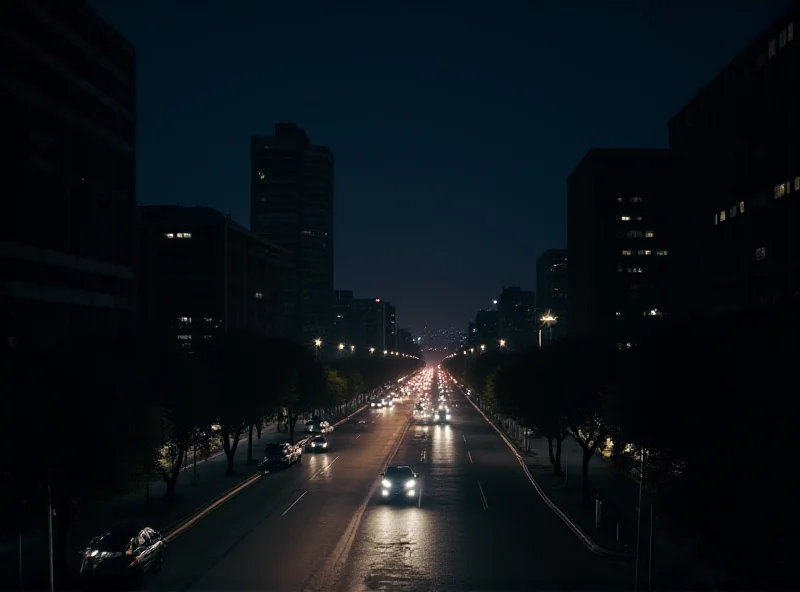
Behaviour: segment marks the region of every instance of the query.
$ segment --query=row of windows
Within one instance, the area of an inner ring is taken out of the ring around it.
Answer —
[[[624,256],[630,256],[634,254],[643,256],[647,256],[652,255],[653,251],[649,249],[640,249],[635,251],[627,249],[623,249],[620,253]],[[658,256],[664,256],[668,255],[668,250],[663,249],[659,249],[654,252]]]
[[[165,238],[170,239],[192,239],[192,233],[186,232],[179,232],[177,233],[164,233]]]
[[[714,214],[714,224],[716,225],[729,219],[745,213],[745,201],[742,201],[729,207],[728,209],[719,211]],[[774,186],[773,193],[775,199],[781,198],[790,193],[800,191],[800,175],[791,180],[784,182]]]
[[[787,28],[780,31],[778,39],[779,48],[781,49],[794,39],[794,23],[790,22]],[[770,39],[768,46],[768,57],[771,58],[776,55],[776,39]]]
[[[643,202],[643,198],[639,197],[631,197],[627,200],[632,203],[641,203]],[[623,203],[625,202],[625,198],[621,197],[618,197],[617,200],[618,203]]]
[[[622,231],[617,232],[617,238],[654,238],[654,231],[648,230],[649,231],[634,230],[630,230],[626,232]]]
[[[625,214],[618,214],[617,216],[617,220],[622,221],[629,221],[634,220],[639,221],[643,220],[641,216],[633,216]]]

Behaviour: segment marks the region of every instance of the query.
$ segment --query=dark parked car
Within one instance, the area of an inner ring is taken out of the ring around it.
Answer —
[[[86,579],[105,578],[124,578],[137,577],[143,574],[160,570],[164,561],[166,543],[160,533],[152,528],[147,527],[139,530],[132,528],[115,528],[93,538],[81,553],[82,557],[80,572],[81,577]]]
[[[289,442],[283,442],[281,443],[273,443],[266,446],[264,458],[259,466],[264,472],[274,468],[286,468],[291,466],[296,462],[302,462],[302,457],[303,447]]]

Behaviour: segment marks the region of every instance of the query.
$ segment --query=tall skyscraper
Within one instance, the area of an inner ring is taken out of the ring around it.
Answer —
[[[635,341],[640,331],[659,321],[668,310],[670,302],[668,267],[671,238],[669,234],[669,188],[653,180],[668,178],[671,170],[668,151],[664,149],[590,149],[568,178],[568,319],[570,333],[580,338],[590,338],[624,345]]]
[[[4,341],[13,345],[49,346],[69,341],[70,337],[128,330],[134,326],[133,250],[135,198],[135,50],[130,43],[81,1],[4,0],[0,5],[0,113],[0,173],[7,182],[3,189],[3,214],[0,218],[0,324]]]
[[[312,346],[315,338],[324,339],[331,334],[333,322],[333,238],[334,158],[330,148],[312,145],[306,132],[293,123],[278,123],[272,136],[252,136],[251,141],[251,229],[260,236],[286,250],[284,285],[284,326],[286,336]]]

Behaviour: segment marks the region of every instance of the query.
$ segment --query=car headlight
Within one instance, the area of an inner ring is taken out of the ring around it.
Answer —
[[[407,487],[405,488],[410,488],[414,486],[415,484],[415,480],[413,479],[408,480],[405,485]]]
[[[321,445],[326,448],[328,444],[327,442],[326,442]]]
[[[446,419],[449,420],[451,419],[451,415],[449,413],[447,416],[446,414]]]
[[[387,488],[391,487],[391,481],[385,479],[382,481],[382,485]]]
[[[316,443],[313,443],[312,441],[311,446],[312,447],[316,447]]]

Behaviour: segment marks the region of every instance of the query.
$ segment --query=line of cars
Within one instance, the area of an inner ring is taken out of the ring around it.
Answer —
[[[140,528],[114,527],[90,540],[86,548],[81,550],[80,577],[88,584],[92,583],[100,586],[104,591],[114,580],[132,580],[136,583],[146,574],[160,571],[165,559],[167,543],[161,532],[149,527]],[[304,452],[327,452],[329,448],[328,435],[335,429],[326,419],[316,416],[306,421],[303,439],[295,443],[289,441],[277,442],[266,445],[263,459],[258,467],[262,475],[278,468],[287,468],[300,463]],[[418,476],[408,467],[406,471],[398,471],[394,468],[389,468],[382,474],[384,484],[389,483],[387,497],[393,496],[397,490],[406,497],[413,497],[417,491],[407,485]],[[373,398],[372,402],[380,402],[382,407],[391,407],[410,390],[405,386],[399,387],[394,386],[382,389],[380,396]]]

